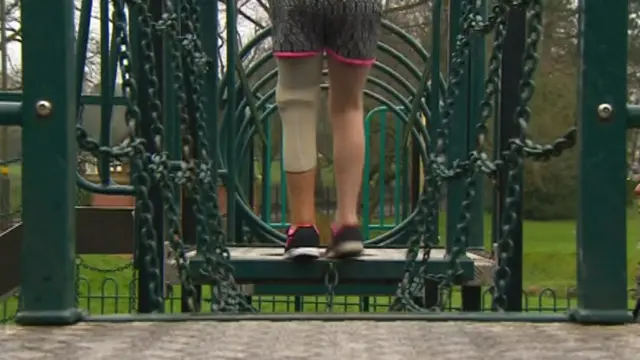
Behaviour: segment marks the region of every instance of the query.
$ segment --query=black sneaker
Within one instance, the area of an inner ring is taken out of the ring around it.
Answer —
[[[344,226],[332,232],[332,240],[326,250],[324,256],[328,258],[334,258],[338,259],[353,258],[360,256],[364,250],[363,237],[359,227],[357,226]]]
[[[315,226],[290,226],[287,230],[287,240],[285,246],[284,258],[292,260],[311,260],[319,257],[320,236],[318,231]]]

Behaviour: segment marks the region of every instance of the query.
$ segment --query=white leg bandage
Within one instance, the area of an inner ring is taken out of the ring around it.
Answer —
[[[316,133],[318,112],[320,103],[320,86],[322,79],[322,56],[299,58],[277,58],[278,72],[278,81],[276,89],[276,100],[282,124],[283,147],[282,151],[284,171],[289,172],[305,172],[315,168],[317,160]]]

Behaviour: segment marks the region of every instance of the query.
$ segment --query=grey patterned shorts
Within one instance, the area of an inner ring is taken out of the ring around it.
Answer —
[[[363,65],[371,65],[375,60],[375,52],[380,30],[382,7],[382,0],[270,0],[271,18],[273,26],[273,49],[276,57],[295,57],[310,56],[325,52],[337,59],[349,63]]]

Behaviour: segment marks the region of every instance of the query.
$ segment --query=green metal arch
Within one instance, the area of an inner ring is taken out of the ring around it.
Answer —
[[[275,243],[283,244],[285,239],[284,235],[275,230],[275,229],[254,214],[244,201],[240,195],[236,194],[236,200],[238,203],[239,207],[246,217],[248,226],[253,230],[259,232],[269,240]],[[376,238],[366,241],[370,245],[385,245],[393,242],[404,233],[408,224],[413,218],[416,213],[411,213],[404,221],[388,232]],[[407,116],[399,110],[388,101],[381,96],[366,89],[364,95],[388,106],[394,114],[404,121],[407,122]],[[275,107],[270,107],[265,111],[264,115],[269,116],[275,111]],[[263,98],[266,100],[275,96],[275,90],[271,90],[269,94]],[[421,156],[426,157],[426,149],[421,149]]]
[[[252,137],[257,133],[257,128],[272,115],[275,110],[274,106],[269,107],[261,114],[247,114],[247,108],[264,109],[269,101],[274,98],[275,93],[273,89],[263,96],[251,107],[247,96],[243,96],[243,84],[239,83],[234,85],[232,91],[236,92],[235,99],[242,99],[236,106],[234,116],[230,117],[228,112],[233,110],[224,105],[223,118],[220,134],[224,134],[229,120],[240,124],[235,135],[234,154],[240,153],[240,158],[244,158]],[[250,228],[259,232],[273,242],[280,243],[284,242],[284,235],[277,231],[267,223],[254,214],[240,194],[236,194],[236,202]],[[408,70],[412,77],[419,81],[425,81],[422,74],[415,65],[392,47],[384,43],[380,42],[378,46],[379,51],[389,55],[394,61]],[[399,28],[388,21],[383,21],[383,28],[396,35],[411,47],[420,57],[424,62],[429,61],[429,56],[425,49],[413,38]],[[391,230],[376,238],[368,241],[369,245],[384,245],[390,243],[403,234],[414,215],[412,212],[407,218]],[[388,76],[413,98],[420,96],[415,88],[403,77],[384,64],[377,62],[373,67]],[[388,94],[405,109],[411,108],[411,103],[389,84],[375,77],[369,77],[367,82],[378,87]],[[407,125],[410,119],[386,98],[369,90],[365,90],[365,96],[376,100],[393,113]],[[246,58],[250,51],[271,34],[271,28],[266,28],[258,34],[239,51],[240,60]],[[259,71],[271,58],[272,54],[265,54],[246,68],[245,78],[249,78]],[[229,174],[226,170],[226,155],[224,149],[230,149],[226,146],[221,146],[224,141],[218,141],[220,148],[218,152],[222,173],[226,175],[226,181],[238,181],[237,174]],[[277,70],[274,69],[258,80],[248,91],[254,94],[258,94],[266,84],[277,76]],[[218,91],[221,103],[225,105],[225,92],[232,88],[228,83],[229,74],[225,73],[222,77]],[[429,139],[426,127],[410,123],[411,127],[411,137]],[[430,118],[430,112],[425,100],[429,99],[429,87],[424,90],[424,100],[420,100],[420,112]],[[418,152],[426,169],[427,150],[424,146],[424,142],[418,141],[422,145]],[[445,92],[445,83],[440,73],[439,92]],[[227,141],[234,141],[227,136]],[[376,107],[373,111],[381,109]]]

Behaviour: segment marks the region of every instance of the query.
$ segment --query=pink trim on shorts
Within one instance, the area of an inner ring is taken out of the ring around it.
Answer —
[[[341,56],[334,51],[330,49],[325,49],[326,53],[328,54],[337,60],[341,62],[346,63],[351,65],[366,66],[370,66],[374,64],[376,60],[375,58],[369,59],[351,59]]]
[[[274,52],[274,56],[276,57],[291,58],[308,57],[315,56],[321,53],[322,52],[307,51],[305,52]]]

